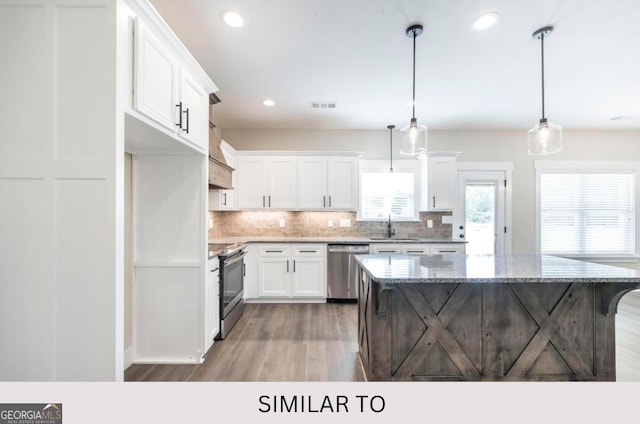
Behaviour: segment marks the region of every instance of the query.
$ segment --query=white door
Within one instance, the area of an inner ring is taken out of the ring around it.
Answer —
[[[508,229],[506,223],[507,205],[505,193],[507,177],[505,171],[474,171],[458,171],[458,196],[453,233],[453,239],[467,240],[466,253],[471,255],[484,254],[503,254],[510,253],[510,247],[506,242]]]

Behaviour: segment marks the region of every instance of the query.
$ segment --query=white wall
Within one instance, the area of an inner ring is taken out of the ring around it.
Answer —
[[[502,161],[513,162],[513,253],[530,253],[535,251],[535,177],[533,165],[534,157],[528,156],[526,142],[527,129],[494,131],[458,131],[430,130],[429,135],[429,151],[462,151],[459,161]],[[250,130],[222,129],[222,138],[237,150],[307,150],[362,151],[364,158],[389,158],[389,130]],[[640,131],[580,131],[564,130],[564,148],[562,152],[543,158],[551,160],[640,160]],[[395,131],[393,137],[394,157],[399,157],[399,132]]]
[[[96,0],[90,3],[76,3],[60,0],[35,1],[26,6],[23,1],[4,1],[0,15],[0,48],[4,58],[0,83],[0,129],[0,245],[0,381],[110,381],[122,379],[123,338],[119,302],[122,286],[122,176],[124,151],[123,118],[116,114],[116,4],[112,1]]]

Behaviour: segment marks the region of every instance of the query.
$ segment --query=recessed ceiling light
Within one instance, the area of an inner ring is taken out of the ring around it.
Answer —
[[[472,25],[472,29],[477,30],[483,30],[488,28],[492,26],[499,21],[500,15],[496,12],[489,12],[480,16],[473,21]]]
[[[263,103],[263,105],[267,106],[271,106],[275,105],[275,103],[274,101],[269,99],[265,99],[262,103]]]
[[[234,27],[241,27],[243,24],[243,19],[237,12],[229,10],[227,10],[222,12],[222,15],[223,19],[229,26]]]

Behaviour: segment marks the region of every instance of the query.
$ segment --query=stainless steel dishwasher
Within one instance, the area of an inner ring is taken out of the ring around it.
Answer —
[[[356,274],[356,263],[353,255],[369,253],[369,244],[328,244],[327,268],[328,290],[327,297],[327,301],[332,302],[357,302],[358,292]]]

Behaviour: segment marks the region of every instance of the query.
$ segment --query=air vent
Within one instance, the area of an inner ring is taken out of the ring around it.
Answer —
[[[314,101],[310,102],[310,107],[313,109],[335,109],[336,107],[336,102],[328,101]]]

